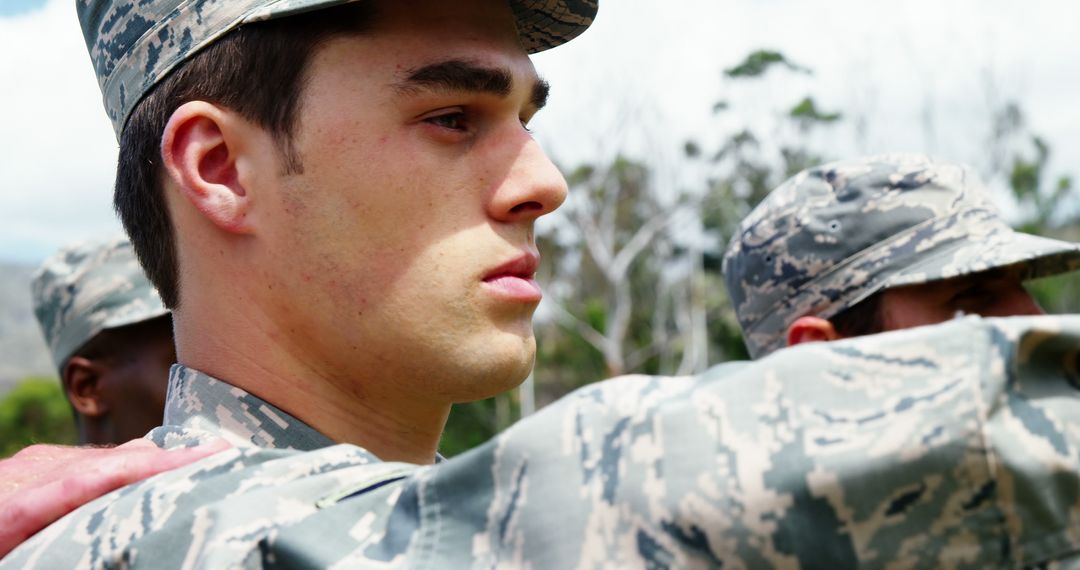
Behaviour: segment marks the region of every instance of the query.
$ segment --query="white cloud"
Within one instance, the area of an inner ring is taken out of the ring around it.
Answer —
[[[117,229],[110,203],[117,144],[102,107],[96,82],[71,2],[51,0],[44,9],[14,18],[0,18],[0,77],[8,78],[0,95],[0,108],[5,109],[0,148],[0,258],[37,262],[61,244],[76,239]]]

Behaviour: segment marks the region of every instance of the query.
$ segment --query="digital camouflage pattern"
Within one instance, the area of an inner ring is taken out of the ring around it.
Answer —
[[[179,64],[232,30],[241,25],[349,3],[358,0],[77,0],[77,9],[85,41],[98,78],[106,109],[118,138],[129,114],[145,94]],[[579,35],[590,25],[598,7],[598,0],[510,0],[523,46],[531,54],[562,44]]]
[[[34,310],[55,364],[59,368],[83,345],[104,330],[138,323],[169,314],[156,290],[144,274],[127,239],[118,237],[103,241],[87,241],[63,248],[48,259],[34,275],[31,286]]]
[[[918,154],[895,154],[841,161],[804,170],[774,190],[740,223],[724,255],[723,268],[725,282],[751,356],[758,358],[786,345],[785,331],[797,318],[808,315],[829,318],[884,289],[925,283],[1018,264],[1026,265],[1026,280],[1071,271],[1080,267],[1080,245],[1014,232],[990,202],[987,189],[971,169],[959,164],[937,161]]]
[[[787,349],[759,361],[717,367],[696,378],[625,377],[588,386],[537,413],[469,453],[430,466],[384,463],[362,448],[332,443],[290,415],[230,385],[179,365],[173,371],[165,426],[150,433],[155,442],[173,448],[222,434],[240,447],[110,493],[65,517],[13,551],[0,568],[804,568],[994,568],[1080,564],[1080,316],[965,318],[935,326]]]

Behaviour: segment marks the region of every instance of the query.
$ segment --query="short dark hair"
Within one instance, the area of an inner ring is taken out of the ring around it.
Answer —
[[[879,291],[866,299],[846,309],[829,319],[837,333],[844,337],[853,337],[876,334],[884,331],[884,318],[882,312],[882,300],[884,291]]]
[[[302,161],[291,146],[308,65],[318,45],[336,36],[361,33],[368,28],[374,15],[371,3],[361,2],[243,26],[229,33],[192,57],[154,87],[135,107],[122,130],[114,195],[114,206],[132,242],[134,250],[150,280],[157,288],[166,307],[175,308],[179,302],[178,267],[174,229],[166,206],[160,150],[161,136],[173,112],[184,103],[201,100],[227,107],[271,132],[280,146],[287,172],[302,172]]]

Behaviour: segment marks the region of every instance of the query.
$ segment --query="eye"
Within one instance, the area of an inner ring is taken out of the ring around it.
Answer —
[[[462,111],[453,111],[429,117],[423,120],[438,127],[456,131],[464,131],[468,129],[468,124],[466,114]]]
[[[522,128],[528,133],[533,135],[534,131],[528,127],[528,119],[523,118],[519,119]]]

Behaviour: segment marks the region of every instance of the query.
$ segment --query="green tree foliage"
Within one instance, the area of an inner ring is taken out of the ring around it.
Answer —
[[[456,455],[483,443],[498,431],[495,418],[496,398],[491,398],[485,400],[454,406],[440,442],[440,453],[448,457]]]
[[[820,123],[832,123],[840,120],[842,115],[838,112],[823,112],[818,109],[813,98],[807,95],[789,111],[788,115],[798,123],[800,129],[807,130]]]
[[[725,70],[724,74],[730,79],[761,77],[772,67],[780,66],[792,71],[811,74],[811,70],[792,62],[781,53],[777,51],[763,49],[752,52],[741,62],[735,66]]]
[[[75,444],[77,435],[72,411],[56,379],[31,377],[24,380],[4,396],[0,403],[0,457],[8,457],[29,444],[39,443]]]
[[[1044,138],[1028,129],[1020,104],[1009,102],[995,114],[993,132],[996,164],[991,166],[1005,178],[1012,197],[1015,201],[1017,213],[1014,226],[1021,231],[1075,242],[1080,240],[1080,198],[1074,190],[1071,176],[1063,174],[1055,174],[1050,171],[1051,148]],[[1080,275],[1072,273],[1030,282],[1028,288],[1044,309],[1051,313],[1080,313]]]

